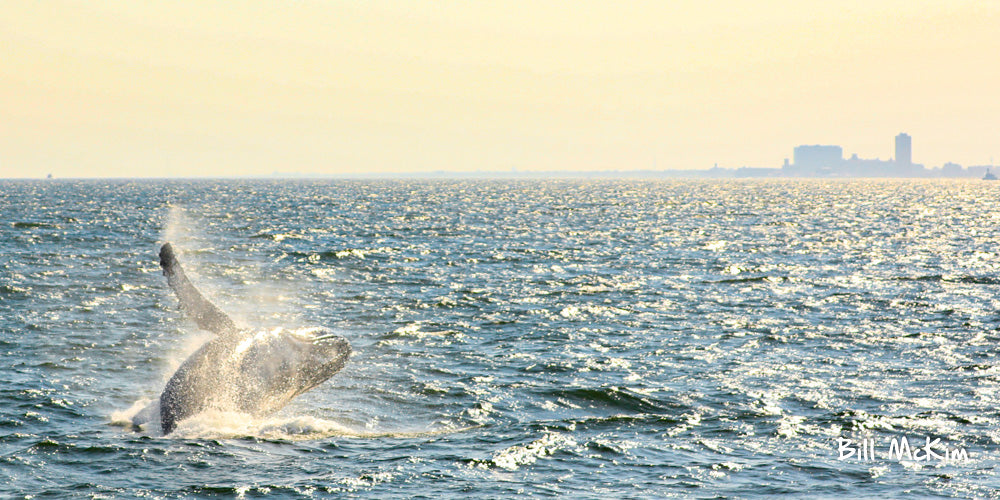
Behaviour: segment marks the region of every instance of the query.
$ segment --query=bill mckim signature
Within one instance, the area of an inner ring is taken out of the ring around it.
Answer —
[[[853,440],[838,436],[837,441],[838,461],[849,460],[863,462],[873,462],[881,460],[900,462],[904,461],[917,462],[931,462],[935,461],[941,464],[955,464],[969,461],[969,456],[966,448],[948,446],[939,438],[933,438],[925,436],[923,440],[915,439],[911,442],[906,436],[900,436],[883,442],[881,447],[875,438],[864,437],[858,440]]]

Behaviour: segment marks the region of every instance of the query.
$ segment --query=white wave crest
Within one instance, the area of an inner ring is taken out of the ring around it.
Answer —
[[[510,470],[515,470],[522,466],[534,464],[539,458],[551,455],[562,449],[577,446],[577,442],[565,434],[549,433],[536,440],[525,445],[518,445],[507,448],[494,454],[492,462],[495,466]]]

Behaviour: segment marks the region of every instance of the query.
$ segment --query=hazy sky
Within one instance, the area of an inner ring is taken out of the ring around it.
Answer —
[[[893,136],[904,131],[913,136],[913,161],[934,167],[951,160],[966,165],[1000,162],[1000,0],[808,0],[604,2],[590,1],[322,2],[300,1],[41,2],[12,0],[0,3],[0,177],[257,175],[276,171],[332,174],[450,170],[554,170],[708,168],[713,165],[778,167],[797,144],[836,144],[862,157],[887,159],[893,155]]]

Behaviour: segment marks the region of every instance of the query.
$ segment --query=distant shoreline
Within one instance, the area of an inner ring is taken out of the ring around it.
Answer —
[[[968,179],[981,180],[988,170],[1000,171],[1000,166],[976,166],[963,169],[960,174],[942,173],[939,169],[925,170],[920,175],[898,176],[874,175],[870,176],[844,175],[788,175],[779,168],[717,168],[698,170],[612,170],[590,171],[476,171],[472,172],[440,171],[423,173],[347,174],[331,174],[284,172],[260,175],[181,176],[174,177],[0,177],[3,180],[29,180],[51,182],[67,180],[364,180],[536,180],[560,179],[625,180],[692,179],[717,180],[750,179],[798,180],[815,179],[836,180],[867,179]]]

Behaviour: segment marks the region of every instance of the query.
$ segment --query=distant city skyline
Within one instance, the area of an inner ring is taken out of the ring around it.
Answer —
[[[843,146],[837,145],[800,145],[793,148],[792,161],[786,158],[781,168],[763,167],[741,167],[730,170],[751,177],[944,177],[966,177],[981,176],[994,166],[988,164],[965,167],[953,162],[946,162],[942,165],[929,167],[913,161],[913,138],[905,131],[894,136],[893,145],[894,156],[884,160],[879,158],[869,159],[860,158],[857,153],[845,158]],[[718,173],[724,170],[717,163],[714,168]]]
[[[786,159],[781,171],[782,175],[811,177],[818,176],[876,176],[899,177],[920,177],[928,175],[924,166],[913,162],[912,149],[912,137],[904,131],[895,136],[893,145],[895,156],[885,160],[879,158],[863,159],[854,153],[849,159],[845,157],[841,145],[801,145],[794,148],[793,160],[792,164]]]
[[[896,135],[894,141],[895,156],[885,160],[879,158],[864,159],[855,153],[846,158],[841,145],[800,145],[793,148],[793,161],[786,158],[780,167],[728,167],[717,164],[708,169],[660,169],[650,168],[587,170],[520,170],[516,168],[499,171],[482,170],[462,171],[440,169],[426,172],[386,173],[370,172],[321,174],[292,171],[276,171],[266,174],[231,176],[192,176],[198,177],[289,178],[550,178],[582,177],[605,178],[623,177],[632,178],[671,178],[684,177],[707,178],[872,178],[980,178],[995,169],[1000,173],[1000,167],[989,164],[965,166],[952,162],[929,168],[912,160],[913,137],[904,132]]]

